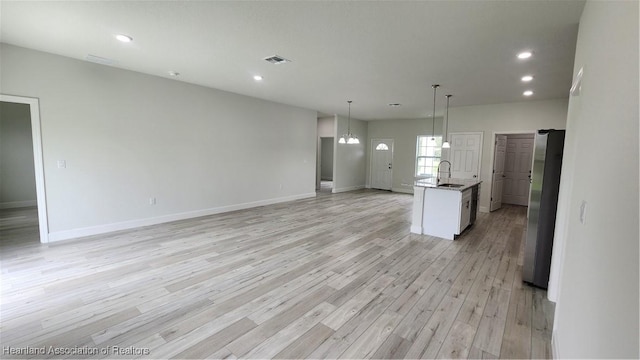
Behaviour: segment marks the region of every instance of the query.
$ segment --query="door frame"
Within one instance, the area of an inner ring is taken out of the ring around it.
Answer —
[[[40,240],[41,243],[49,243],[48,216],[46,200],[46,190],[44,174],[44,167],[42,143],[41,128],[41,122],[39,108],[39,99],[37,98],[0,94],[0,102],[6,102],[24,104],[29,105],[31,122],[33,151],[36,189],[38,217]]]
[[[491,170],[490,191],[490,200],[492,195],[493,189],[493,174],[492,172],[494,168],[494,163],[496,147],[497,135],[503,135],[526,134],[533,134],[535,139],[536,130],[523,130],[521,131],[494,131],[492,137],[492,141],[490,145],[490,152],[492,155],[490,159],[489,169]],[[533,155],[532,157],[531,168],[533,165]],[[489,203],[489,211],[491,206]],[[527,219],[528,217],[528,210],[527,212]]]
[[[393,143],[391,147],[391,161],[392,165],[391,172],[391,184],[390,191],[393,191],[393,171],[395,166],[393,165],[394,161],[394,154],[395,140],[392,138],[372,138],[370,141],[370,145],[369,168],[369,188],[373,188],[372,186],[373,162],[373,154],[375,150],[373,146],[374,141],[390,141]]]

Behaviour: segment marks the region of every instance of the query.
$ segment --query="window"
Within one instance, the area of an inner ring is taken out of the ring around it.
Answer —
[[[437,169],[441,158],[442,140],[442,136],[418,136],[417,139],[416,168],[416,177],[421,178],[437,178]],[[430,140],[435,137],[435,144]]]
[[[389,150],[388,146],[384,143],[381,143],[376,146],[375,150]]]

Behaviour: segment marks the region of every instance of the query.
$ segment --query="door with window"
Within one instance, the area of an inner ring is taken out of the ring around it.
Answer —
[[[474,133],[450,133],[451,144],[449,160],[452,164],[451,177],[461,179],[474,179],[479,180],[480,172],[480,166],[481,152],[483,140],[483,132],[478,132]]]
[[[377,189],[388,190],[392,190],[393,150],[393,139],[373,139],[371,145],[371,187]]]

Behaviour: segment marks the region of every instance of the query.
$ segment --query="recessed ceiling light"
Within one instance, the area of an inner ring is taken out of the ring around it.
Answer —
[[[531,90],[527,90],[523,92],[523,95],[526,96],[531,96],[535,93]]]
[[[532,52],[529,51],[525,51],[520,53],[516,56],[520,59],[526,59],[531,57],[532,56]]]
[[[399,107],[402,105],[399,103],[389,103],[388,106],[393,107]]]
[[[180,75],[180,73],[175,71],[170,71],[167,73],[171,76],[176,77]]]
[[[256,81],[262,81],[263,79],[263,77],[259,75],[255,75],[254,77],[253,75],[253,79]]]
[[[121,34],[117,34],[116,36],[115,34],[116,39],[122,42],[126,42],[126,43],[134,41],[133,40],[133,38],[129,36]]]
[[[522,82],[528,82],[533,80],[533,76],[529,75],[525,75],[527,76],[523,76],[521,79]]]

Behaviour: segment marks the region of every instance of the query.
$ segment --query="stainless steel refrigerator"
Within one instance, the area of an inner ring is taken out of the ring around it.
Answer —
[[[523,280],[535,286],[546,289],[548,286],[557,206],[561,172],[565,130],[538,130],[535,137],[534,160],[531,178],[531,182],[523,268]]]

